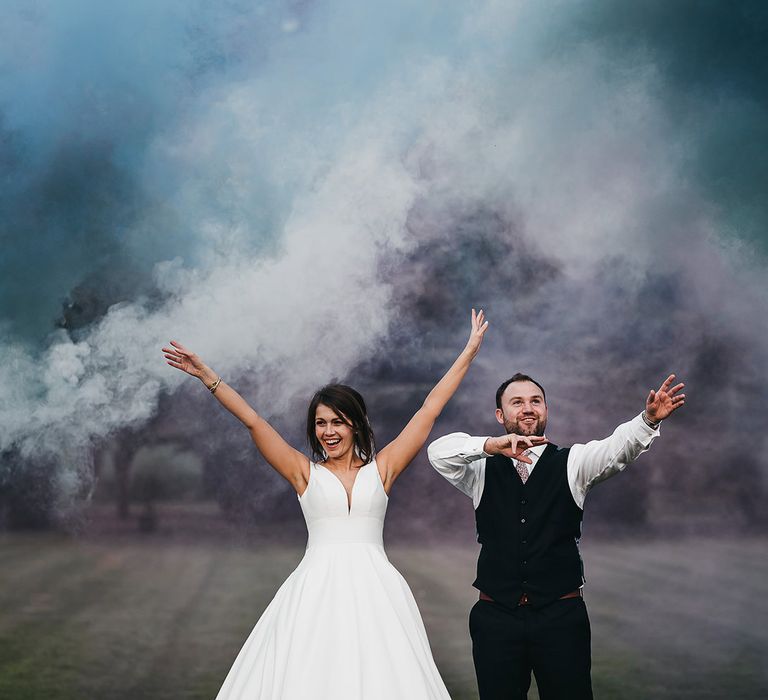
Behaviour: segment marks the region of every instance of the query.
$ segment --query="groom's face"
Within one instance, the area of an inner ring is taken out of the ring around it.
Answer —
[[[496,416],[499,423],[503,424],[507,432],[527,436],[544,436],[547,420],[547,408],[543,393],[537,385],[529,381],[510,382],[501,397],[501,408],[496,410]]]

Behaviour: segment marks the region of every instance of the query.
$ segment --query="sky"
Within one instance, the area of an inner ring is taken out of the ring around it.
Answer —
[[[120,5],[81,0],[64,4],[7,0],[0,11],[0,448],[24,462],[52,461],[61,494],[76,493],[90,479],[92,449],[128,429],[149,434],[158,421],[176,423],[179,435],[217,427],[208,440],[223,463],[254,458],[236,425],[216,413],[192,381],[166,366],[158,349],[172,337],[194,349],[299,444],[305,403],[315,388],[335,378],[364,387],[381,439],[393,436],[464,344],[470,307],[485,308],[492,326],[472,372],[436,430],[492,433],[495,386],[519,369],[535,376],[548,388],[551,439],[563,444],[605,436],[618,423],[640,412],[647,391],[673,370],[688,384],[685,414],[672,418],[641,479],[645,486],[681,493],[704,508],[715,492],[723,508],[755,509],[754,497],[768,490],[765,427],[768,352],[768,199],[768,8],[763,2],[631,2],[627,0],[350,3],[346,2],[142,1]],[[433,476],[424,470],[403,487],[422,494]],[[265,499],[289,487],[270,479]],[[738,467],[724,481],[723,453]]]

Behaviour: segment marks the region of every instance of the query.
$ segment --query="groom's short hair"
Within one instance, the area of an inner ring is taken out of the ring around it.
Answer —
[[[530,381],[540,388],[545,402],[546,404],[546,392],[542,385],[537,381],[528,375],[520,373],[517,373],[501,384],[496,392],[496,404],[497,408],[501,409],[501,398],[508,385],[514,382],[523,381]]]

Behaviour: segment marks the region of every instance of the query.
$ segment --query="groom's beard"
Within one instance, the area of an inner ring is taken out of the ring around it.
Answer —
[[[504,425],[505,429],[508,434],[514,434],[526,436],[544,436],[546,425],[546,418],[538,418],[532,425],[522,425],[517,421],[512,421],[505,418]]]

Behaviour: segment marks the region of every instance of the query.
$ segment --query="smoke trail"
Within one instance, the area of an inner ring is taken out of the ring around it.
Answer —
[[[764,117],[765,101],[749,80],[726,94],[723,88],[754,54],[735,58],[704,83],[667,68],[691,48],[668,42],[658,26],[659,5],[628,24],[614,3],[423,6],[402,2],[376,8],[319,3],[169,4],[163,10],[141,3],[117,10],[84,2],[64,16],[53,9],[9,9],[1,84],[3,168],[10,186],[2,193],[3,240],[0,450],[12,445],[28,456],[58,454],[63,444],[81,455],[96,438],[153,419],[161,396],[183,381],[161,362],[157,348],[171,336],[183,340],[229,378],[250,377],[275,415],[285,411],[293,397],[334,376],[356,376],[373,387],[406,376],[427,387],[462,343],[467,307],[485,305],[494,324],[471,395],[461,395],[450,416],[456,427],[488,429],[484,400],[504,377],[519,367],[552,381],[553,423],[563,441],[591,438],[634,409],[650,384],[671,367],[690,378],[703,403],[724,400],[725,425],[700,412],[679,424],[696,437],[724,428],[737,444],[759,416],[768,339],[755,320],[768,297],[757,231],[764,231],[765,211],[750,193],[764,173],[720,170],[729,187],[718,191],[718,151],[745,123],[719,124],[723,110]],[[711,380],[713,366],[728,366],[729,393]],[[725,11],[710,8],[702,25],[714,33]],[[400,403],[387,413],[393,429],[411,407]],[[725,95],[727,106],[708,107],[711,94]],[[51,332],[66,296],[63,329]],[[667,11],[680,22],[686,8]],[[60,471],[72,475],[75,456]],[[642,29],[625,42],[628,26]]]

